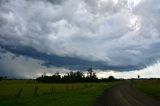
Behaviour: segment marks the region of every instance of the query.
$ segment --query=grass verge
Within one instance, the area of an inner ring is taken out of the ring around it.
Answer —
[[[158,100],[160,100],[160,80],[136,80],[138,81],[134,81],[134,88],[135,88],[144,93],[151,96],[152,97]]]

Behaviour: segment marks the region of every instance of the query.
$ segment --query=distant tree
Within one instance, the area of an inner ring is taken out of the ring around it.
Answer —
[[[60,76],[59,72],[56,72],[55,74],[56,76]]]
[[[42,77],[45,77],[46,76],[46,72],[45,71],[42,75]]]
[[[2,81],[3,77],[0,77],[0,81]]]
[[[116,79],[112,76],[109,76],[108,79],[108,81],[114,81]]]
[[[104,82],[113,81],[116,79],[112,76],[107,77],[109,78],[98,79],[96,73],[91,69],[93,68],[89,68],[87,74],[87,76],[85,77],[83,72],[78,71],[76,72],[71,71],[71,72],[66,73],[66,75],[62,76],[58,73],[60,72],[57,72],[51,76],[47,76],[45,72],[40,78],[39,76],[36,80],[39,82],[50,83],[70,83],[85,82]]]
[[[6,76],[4,76],[4,78],[3,77],[1,78],[6,80],[7,79],[9,78]]]
[[[75,73],[76,82],[83,82],[85,77],[83,73],[83,72],[78,71],[76,72]]]
[[[79,71],[75,72],[72,71],[66,74],[66,75],[62,77],[62,81],[72,83],[79,82],[83,82],[84,76],[84,74],[83,73]]]
[[[88,71],[86,79],[87,82],[97,82],[98,80],[98,79],[95,72],[94,73],[92,68],[89,68]]]
[[[93,70],[94,69],[90,68],[88,70],[88,76],[91,77],[93,76]]]
[[[56,83],[61,82],[61,77],[59,73],[60,72],[56,72],[55,74],[50,77],[51,81],[51,82],[55,82]]]
[[[83,72],[78,71],[75,73],[77,78],[80,78],[78,79],[84,78],[84,76]]]

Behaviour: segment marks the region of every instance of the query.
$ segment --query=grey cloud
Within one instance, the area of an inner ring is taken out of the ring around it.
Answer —
[[[42,73],[46,72],[48,74],[52,74],[56,72],[65,73],[71,71],[68,69],[66,69],[62,67],[56,68],[58,67],[51,67],[47,68],[47,67],[40,65],[44,63],[44,61],[36,60],[38,59],[33,59],[28,57],[22,56],[16,57],[18,56],[14,57],[16,56],[12,53],[8,52],[6,53],[0,53],[1,57],[0,61],[0,65],[1,69],[0,70],[0,75],[6,76],[10,78],[34,78],[39,77]]]
[[[109,65],[114,66],[127,66],[125,65],[135,66],[148,64],[152,64],[154,62],[150,60],[158,59],[159,55],[159,51],[156,49],[160,42],[159,37],[160,30],[159,25],[159,0],[141,0],[139,4],[135,5],[136,3],[126,0],[119,0],[115,2],[111,0],[62,0],[45,1],[39,0],[9,0],[7,1],[2,1],[0,7],[0,40],[2,44],[9,45],[18,45],[31,47],[38,51],[43,53],[56,55],[68,57],[76,57],[88,60],[95,61],[102,61]],[[151,46],[156,44],[157,46]]]

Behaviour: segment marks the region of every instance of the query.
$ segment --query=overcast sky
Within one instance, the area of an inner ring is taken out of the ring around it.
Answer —
[[[48,57],[57,56],[66,59],[66,57],[72,60],[68,65],[82,65],[79,63],[75,64],[73,60],[78,59],[89,62],[92,64],[96,64],[92,62],[98,62],[110,67],[109,69],[105,68],[104,70],[95,68],[95,71],[100,72],[108,72],[108,71],[118,73],[118,77],[123,77],[122,74],[132,72],[132,74],[139,71],[145,73],[144,70],[149,69],[156,64],[159,64],[160,51],[159,47],[160,47],[160,0],[0,0],[0,5],[0,75],[4,75],[18,77],[35,77],[44,71],[51,73],[58,71],[63,72],[69,71],[70,70],[60,63],[58,68],[55,66],[54,59],[50,60],[42,57]],[[28,50],[28,48],[32,48],[29,54],[25,54]],[[148,77],[155,77],[148,74],[142,74]],[[41,54],[41,58],[34,55],[36,54]],[[42,65],[46,63],[50,64],[50,66]],[[117,67],[121,67],[122,69],[117,70]],[[32,56],[33,50],[35,54]]]

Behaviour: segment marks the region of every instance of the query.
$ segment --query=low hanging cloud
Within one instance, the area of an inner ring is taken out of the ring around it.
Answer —
[[[16,49],[25,47],[29,47],[35,50],[40,53],[43,53],[49,55],[55,55],[63,57],[69,57],[83,59],[89,61],[100,61],[109,66],[116,67],[131,67],[136,69],[143,68],[154,63],[159,60],[160,54],[160,49],[158,49],[160,44],[160,18],[159,20],[160,15],[159,0],[75,0],[17,0],[0,0],[0,47],[9,46]]]
[[[0,67],[0,76],[6,76],[10,78],[35,78],[41,76],[44,72],[48,74],[46,75],[51,75],[57,72],[61,73],[62,74],[66,73],[71,71],[71,70],[63,68],[64,67],[57,67],[51,66],[53,67],[48,67],[48,68],[42,65],[44,62],[45,61],[41,61],[36,59],[29,58],[24,56],[20,56],[16,57],[13,53],[9,52],[5,52],[7,53],[0,53],[1,58],[0,65],[1,69]]]
[[[16,57],[13,53],[8,52],[6,53],[0,53],[1,57],[0,65],[1,69],[0,71],[0,75],[7,76],[10,78],[22,78],[33,79],[42,75],[44,72],[48,74],[46,75],[51,75],[57,72],[58,72],[62,75],[66,74],[66,73],[71,71],[75,71],[77,70],[72,70],[61,67],[54,67],[54,66],[46,68],[47,67],[40,65],[44,63],[44,61],[42,61],[26,57],[22,56],[20,56]],[[138,74],[139,76],[140,74],[141,78],[159,78],[160,73],[159,69],[160,67],[160,63],[158,60],[154,65],[150,66],[148,66],[145,68],[140,70],[136,70],[128,71],[118,72],[114,70],[106,70],[94,69],[94,70],[96,73],[98,78],[106,78],[110,76],[114,76],[116,78],[126,78],[124,79],[131,78],[137,78]],[[87,72],[86,71],[82,72],[86,75]]]

